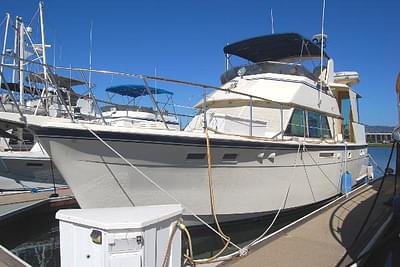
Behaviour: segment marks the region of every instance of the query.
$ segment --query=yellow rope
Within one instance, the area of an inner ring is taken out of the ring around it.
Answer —
[[[205,130],[206,139],[207,153],[208,175],[209,194],[210,198],[210,203],[211,211],[219,233],[223,242],[224,242],[224,246],[213,256],[209,258],[203,259],[194,259],[193,256],[192,244],[190,234],[185,225],[180,224],[180,228],[184,231],[188,239],[189,255],[185,254],[185,258],[194,265],[197,264],[203,264],[208,263],[218,258],[221,254],[225,252],[229,245],[230,241],[230,237],[225,234],[220,226],[217,216],[215,204],[215,197],[213,185],[212,172],[212,164],[211,149],[210,140],[207,127]]]
[[[173,228],[171,232],[168,240],[165,254],[164,259],[162,265],[162,267],[167,267],[167,265],[169,261],[171,249],[172,241],[177,229],[178,223],[179,225],[180,220],[177,220],[179,221],[173,224]]]

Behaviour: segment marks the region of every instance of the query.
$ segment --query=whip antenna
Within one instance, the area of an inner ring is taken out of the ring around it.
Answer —
[[[325,10],[326,0],[323,0],[322,14],[321,27],[321,41],[320,46],[321,46],[320,65],[320,87],[318,91],[318,105],[322,104],[321,103],[321,92],[323,85],[322,75],[323,71],[323,64],[324,50],[325,42],[324,44],[325,39],[324,32],[325,14]]]
[[[273,35],[275,31],[274,30],[274,22],[273,11],[271,7],[270,11],[271,25],[271,31]]]
[[[89,58],[89,77],[88,79],[89,87],[90,89],[92,85],[91,81],[92,71],[91,73],[92,67],[92,38],[93,22],[94,21],[91,21],[90,28],[89,41],[90,41]]]

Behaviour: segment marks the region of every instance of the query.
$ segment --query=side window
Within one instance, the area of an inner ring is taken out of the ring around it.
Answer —
[[[320,138],[321,136],[321,115],[317,113],[309,111],[308,112],[308,117],[307,115],[308,121],[308,129],[309,137],[314,138]]]
[[[285,132],[285,135],[290,136],[295,136],[304,137],[305,135],[305,121],[304,110],[295,109],[289,122],[287,128]]]
[[[309,137],[314,138],[322,138],[327,139],[331,138],[331,133],[329,127],[328,121],[326,116],[320,114],[315,112],[308,111],[307,113],[308,125],[308,129]]]
[[[351,113],[350,100],[348,96],[341,98],[341,113],[343,118],[342,127],[342,131],[344,139],[348,141],[350,140],[350,119]]]
[[[331,132],[330,130],[328,121],[326,116],[321,115],[321,124],[322,136],[324,139],[328,139],[332,138]]]

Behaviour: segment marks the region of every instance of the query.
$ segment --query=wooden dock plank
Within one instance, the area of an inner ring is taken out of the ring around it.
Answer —
[[[9,266],[16,267],[23,267],[32,266],[28,264],[14,255],[9,251],[7,249],[0,245],[0,267],[11,267]]]
[[[16,203],[28,202],[33,201],[41,200],[49,198],[53,191],[48,191],[44,192],[33,193],[29,192],[20,193],[8,194],[1,194],[0,197],[0,206],[2,205],[6,205]],[[59,188],[58,187],[57,192],[60,196],[72,196],[72,191],[68,188]]]

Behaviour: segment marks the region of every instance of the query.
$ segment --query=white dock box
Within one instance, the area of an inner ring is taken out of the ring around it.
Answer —
[[[62,267],[83,266],[94,266],[121,267],[125,266],[136,267],[144,267],[161,266],[165,256],[168,241],[174,225],[181,216],[183,210],[180,205],[159,205],[154,206],[111,208],[93,209],[79,209],[61,210],[57,212],[56,217],[60,222],[60,250]],[[169,266],[181,266],[181,237],[178,230],[172,240]]]

